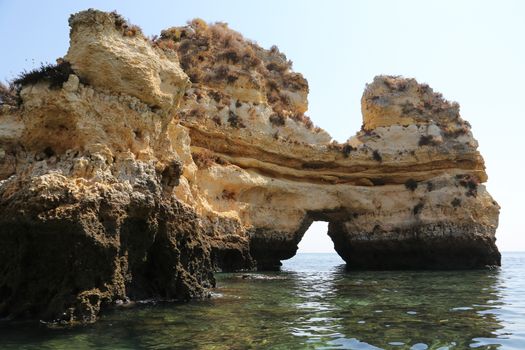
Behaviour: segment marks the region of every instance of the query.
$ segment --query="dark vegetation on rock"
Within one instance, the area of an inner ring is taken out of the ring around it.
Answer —
[[[63,83],[67,81],[70,74],[75,74],[70,63],[65,61],[62,61],[57,64],[41,64],[42,67],[21,73],[17,78],[12,81],[17,90],[20,90],[23,86],[36,84],[40,82],[48,82],[50,89],[60,89]]]
[[[132,24],[126,19],[115,11],[114,11],[109,14],[113,17],[115,25],[115,28],[121,32],[123,36],[131,36],[129,37],[135,36],[140,33],[141,34],[142,34],[142,30],[139,26]]]
[[[57,64],[41,63],[41,66],[32,70],[22,72],[14,79],[6,85],[0,83],[0,105],[18,106],[21,104],[20,91],[24,86],[33,85],[42,82],[48,83],[49,88],[56,90],[61,88],[63,83],[65,83],[68,79],[70,74],[75,74],[69,62],[60,59]],[[81,79],[81,82],[86,83],[85,79]]]
[[[176,51],[179,55],[181,66],[188,75],[192,83],[212,86],[225,83],[234,85],[239,79],[256,89],[265,89],[266,97],[276,113],[282,117],[288,117],[304,124],[309,128],[313,128],[313,124],[309,117],[297,112],[286,94],[284,90],[299,91],[308,91],[308,84],[301,74],[291,71],[292,63],[275,45],[268,50],[264,50],[254,42],[246,39],[239,33],[229,28],[226,23],[207,24],[202,19],[194,19],[185,27],[175,27],[162,31],[160,37],[153,38],[153,45],[162,49]]]
[[[414,215],[418,215],[420,213],[424,206],[424,203],[418,203],[413,209],[413,213]]]
[[[269,119],[272,124],[276,126],[284,126],[285,124],[285,117],[281,115],[277,114],[274,114],[270,116]]]
[[[420,138],[418,145],[421,146],[430,145],[434,146],[438,144],[435,140],[435,138],[431,135],[422,135]]]
[[[341,150],[345,157],[349,157],[350,153],[356,150],[356,148],[348,144],[346,144],[342,146]]]
[[[224,165],[229,165],[230,163],[226,160],[216,155],[212,152],[208,150],[200,150],[202,151],[192,153],[192,158],[196,165],[200,168],[208,168],[213,165],[215,164]]]
[[[410,179],[405,182],[405,187],[411,191],[415,191],[416,190],[418,186],[418,182],[413,179]]]
[[[232,128],[245,128],[245,126],[243,122],[240,119],[237,114],[236,114],[232,111],[229,112],[228,122]]]
[[[372,154],[373,159],[376,161],[380,162],[382,161],[382,157],[378,150],[374,150]]]
[[[479,185],[479,180],[476,178],[470,175],[457,175],[456,178],[458,180],[458,184],[463,187],[467,189],[466,195],[468,196],[475,197],[477,196],[477,189]]]

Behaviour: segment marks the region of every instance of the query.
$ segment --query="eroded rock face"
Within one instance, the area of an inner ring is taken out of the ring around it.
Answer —
[[[308,84],[300,74],[292,72],[287,58],[275,48],[264,50],[222,24],[208,25],[197,19],[184,27],[170,28],[154,41],[147,40],[137,28],[124,23],[118,15],[91,10],[71,16],[71,46],[65,58],[75,71],[59,89],[52,89],[46,81],[21,87],[21,106],[1,106],[0,126],[0,315],[84,323],[94,321],[100,309],[119,302],[152,298],[181,300],[205,296],[214,284],[213,270],[274,269],[296,253],[298,243],[313,220],[327,221],[334,246],[350,268],[380,269],[415,268],[477,268],[501,263],[494,237],[500,208],[481,184],[488,179],[468,123],[461,119],[458,105],[447,101],[429,87],[401,77],[380,76],[367,86],[362,99],[363,129],[344,144],[338,144],[306,117]]]
[[[70,17],[70,48],[64,59],[72,64],[73,69],[94,87],[105,88],[117,93],[123,93],[138,97],[145,103],[151,106],[167,109],[178,104],[180,98],[190,84],[189,78],[180,67],[175,57],[169,57],[169,53],[165,53],[153,47],[137,27],[132,27],[124,22],[122,18],[114,13],[107,13],[96,11],[86,11]]]

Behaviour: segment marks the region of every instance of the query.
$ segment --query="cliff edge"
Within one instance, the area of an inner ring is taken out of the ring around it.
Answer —
[[[460,117],[459,107],[417,80],[394,76],[377,76],[366,88],[362,98],[363,128],[341,145],[306,117],[308,85],[303,76],[291,70],[291,62],[275,46],[267,51],[220,23],[210,25],[195,19],[186,26],[170,28],[151,40],[117,14],[87,9],[70,17],[70,49],[55,65],[21,75],[10,89],[2,88],[0,103],[0,315],[16,318],[29,317],[64,323],[93,322],[102,308],[141,299],[178,300],[206,297],[214,285],[213,270],[275,269],[296,253],[298,243],[313,220],[327,221],[335,249],[351,269],[464,269],[500,265],[500,255],[494,242],[500,208],[485,189],[486,171],[468,123]]]

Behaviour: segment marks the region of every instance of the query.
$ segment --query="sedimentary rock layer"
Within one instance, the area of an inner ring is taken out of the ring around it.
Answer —
[[[449,102],[426,85],[403,77],[378,76],[366,88],[362,98],[363,128],[343,145],[336,142],[306,116],[308,85],[304,78],[291,70],[291,62],[275,47],[265,50],[222,24],[209,25],[200,20],[163,31],[159,38],[149,39],[117,14],[89,10],[71,16],[71,48],[57,66],[19,78],[13,92],[3,89],[0,119],[0,315],[15,317],[36,317],[47,320],[92,322],[103,307],[139,299],[186,299],[205,296],[214,284],[213,270],[274,269],[296,253],[298,243],[313,220],[329,221],[329,235],[349,268],[378,269],[417,268],[477,268],[501,263],[495,240],[499,207],[483,186],[488,177],[469,124],[460,117],[458,104]]]

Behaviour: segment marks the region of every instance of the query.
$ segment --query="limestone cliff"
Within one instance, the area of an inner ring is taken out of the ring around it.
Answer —
[[[47,320],[92,322],[102,308],[123,302],[148,298],[181,300],[205,296],[214,283],[212,270],[277,269],[281,260],[293,257],[304,232],[314,220],[329,221],[329,235],[349,268],[384,269],[413,268],[477,268],[501,263],[495,240],[499,207],[483,186],[487,176],[468,123],[460,118],[458,104],[448,102],[426,85],[402,77],[380,76],[367,86],[362,98],[363,128],[343,145],[332,141],[329,135],[306,118],[308,85],[301,75],[291,71],[291,62],[275,47],[267,51],[222,24],[209,25],[199,20],[162,32],[159,38],[149,39],[117,14],[89,10],[70,16],[71,40],[69,52],[50,73],[18,79],[16,95],[4,95],[0,118],[0,315],[15,317],[36,317]]]

